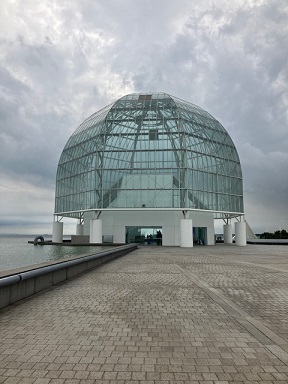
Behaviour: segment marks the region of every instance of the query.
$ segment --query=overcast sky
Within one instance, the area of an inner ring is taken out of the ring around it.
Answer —
[[[288,229],[288,6],[287,0],[113,0],[40,0],[5,0],[0,3],[0,233],[29,233],[34,234],[51,233],[53,217],[56,169],[61,152],[69,137],[85,118],[120,97],[133,92],[165,92],[200,106],[219,120],[231,136],[239,153],[243,174],[246,219],[255,232],[274,231],[280,228]],[[71,234],[71,226],[65,225],[64,231]]]

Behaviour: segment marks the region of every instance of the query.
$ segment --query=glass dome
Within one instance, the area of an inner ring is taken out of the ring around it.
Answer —
[[[218,121],[200,107],[163,93],[133,94],[125,96],[86,119],[71,136],[65,146],[59,161],[56,180],[55,214],[79,218],[81,213],[91,209],[95,210],[133,208],[166,208],[191,209],[212,211],[216,213],[215,217],[232,217],[243,212],[243,194],[241,166],[236,149],[228,133]]]

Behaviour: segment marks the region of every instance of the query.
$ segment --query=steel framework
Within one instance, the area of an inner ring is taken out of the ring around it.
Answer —
[[[164,93],[152,94],[130,94],[120,99],[86,119],[70,137],[61,155],[58,166],[56,180],[55,215],[79,218],[84,211],[95,210],[110,210],[125,209],[138,210],[138,208],[213,211],[216,218],[228,219],[243,214],[243,192],[241,167],[236,149],[229,135],[220,123],[207,112],[197,106]]]

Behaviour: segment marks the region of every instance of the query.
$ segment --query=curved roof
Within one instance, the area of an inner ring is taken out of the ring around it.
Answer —
[[[229,135],[222,125],[206,111],[195,105],[164,93],[141,94],[133,93],[121,98],[87,118],[70,137],[62,153],[57,169],[55,213],[60,213],[93,209],[150,207],[155,208],[186,208],[226,212],[243,212],[243,195],[241,167],[236,149]]]

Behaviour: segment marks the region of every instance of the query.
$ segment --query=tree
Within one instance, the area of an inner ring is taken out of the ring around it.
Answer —
[[[288,239],[288,232],[286,230],[282,229],[283,230],[278,230],[273,233],[267,232],[265,232],[260,235],[260,239]]]

